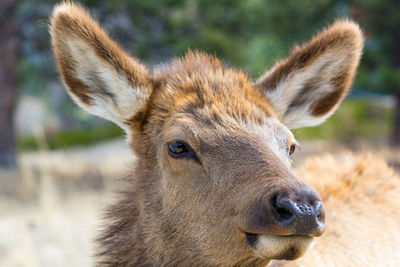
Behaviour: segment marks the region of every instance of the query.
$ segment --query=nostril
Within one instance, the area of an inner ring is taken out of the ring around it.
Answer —
[[[287,192],[280,192],[274,195],[270,200],[269,206],[276,223],[279,222],[279,226],[289,230],[292,234],[305,235],[319,236],[324,232],[325,226],[325,212],[321,201],[317,193],[308,188],[302,188]]]
[[[317,222],[324,224],[325,222],[325,211],[322,205],[322,204],[321,202],[321,206],[316,209],[316,214],[317,212],[316,219],[317,217]]]
[[[279,217],[278,220],[287,220],[293,217],[293,214],[286,208],[277,208],[276,211],[277,216]]]
[[[323,215],[325,215],[323,206],[321,201],[318,201],[314,204],[313,209],[316,215],[316,217],[318,221],[323,220],[324,220],[325,216]]]
[[[295,215],[293,211],[293,204],[290,200],[286,199],[281,199],[277,196],[276,196],[271,199],[271,203],[272,209],[276,219],[280,222],[286,225],[288,225],[292,223],[295,218]]]

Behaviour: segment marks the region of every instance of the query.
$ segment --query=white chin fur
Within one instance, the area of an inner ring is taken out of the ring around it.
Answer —
[[[295,259],[302,256],[313,244],[314,238],[310,236],[279,236],[263,235],[259,235],[257,243],[255,250],[259,256],[263,258],[276,259],[286,259],[288,260]]]

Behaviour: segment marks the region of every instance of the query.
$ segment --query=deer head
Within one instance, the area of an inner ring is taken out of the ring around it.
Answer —
[[[271,259],[294,259],[302,255],[312,242],[313,238],[322,234],[325,226],[325,214],[319,195],[292,172],[290,159],[298,144],[289,129],[317,125],[327,119],[336,109],[349,90],[359,62],[363,43],[362,33],[355,23],[345,20],[336,22],[303,45],[295,47],[289,56],[280,62],[254,83],[245,72],[225,66],[216,58],[200,52],[188,52],[184,58],[177,58],[172,63],[160,66],[151,74],[145,66],[122,50],[89,15],[83,8],[76,4],[64,3],[56,7],[51,18],[51,36],[57,66],[68,92],[76,103],[89,112],[115,122],[125,130],[129,138],[129,144],[138,157],[134,171],[132,188],[112,215],[115,221],[103,239],[103,262],[109,265],[127,263],[146,264],[180,264],[201,263],[205,265],[264,264]]]

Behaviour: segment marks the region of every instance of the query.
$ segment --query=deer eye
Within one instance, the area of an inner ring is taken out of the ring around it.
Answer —
[[[183,142],[175,141],[172,143],[168,144],[168,150],[169,154],[176,155],[181,154],[187,152],[188,152],[188,150],[186,146]]]
[[[292,144],[289,149],[288,153],[290,158],[294,157],[293,156],[293,152],[294,153],[296,149],[296,145],[294,144]]]
[[[177,159],[184,158],[191,158],[197,161],[199,161],[198,160],[195,153],[191,147],[186,143],[183,141],[175,140],[177,141],[173,141],[168,144],[168,154],[172,157]]]

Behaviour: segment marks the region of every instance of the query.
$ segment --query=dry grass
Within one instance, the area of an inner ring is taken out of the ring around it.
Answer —
[[[109,192],[120,185],[117,180],[129,172],[129,162],[132,157],[128,148],[122,140],[89,148],[49,152],[33,152],[21,154],[19,161],[19,171],[15,173],[0,172],[0,266],[14,267],[59,266],[92,266],[93,240],[99,227],[98,222],[104,206],[112,200],[112,196]]]
[[[337,155],[328,154],[310,158],[298,169],[297,173],[316,189],[320,194],[325,206],[327,217],[327,226],[324,235],[316,240],[315,245],[306,255],[294,262],[288,262],[283,266],[357,266],[361,267],[376,266],[399,266],[400,262],[400,177],[393,168],[389,167],[383,156],[377,153],[369,153],[353,154],[348,152]]]
[[[1,177],[0,210],[0,266],[10,267],[19,266],[29,267],[44,266],[93,266],[92,258],[94,247],[93,239],[100,228],[100,222],[101,212],[107,203],[113,202],[113,196],[110,192],[123,185],[117,180],[128,173],[132,155],[123,140],[87,148],[51,152],[27,153],[20,155],[20,173],[8,174],[9,178],[3,172]],[[333,151],[340,154],[329,155],[297,161],[297,172],[308,180],[317,175],[321,182],[347,177],[350,169],[353,177],[359,175],[357,168],[363,168],[369,175],[371,188],[377,188],[374,179],[382,168],[395,175],[382,158],[384,157],[400,163],[400,156],[397,161],[395,156],[400,154],[389,149],[383,149],[372,154],[362,155],[343,154],[342,148],[324,143],[305,144],[302,154],[306,157],[312,154],[316,155],[322,151]],[[326,199],[328,195],[326,184],[317,184],[313,181],[316,187]],[[359,163],[361,158],[368,164],[363,167]],[[341,172],[337,172],[339,164]],[[348,192],[342,196],[346,197]]]

